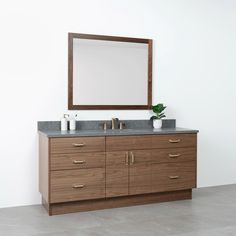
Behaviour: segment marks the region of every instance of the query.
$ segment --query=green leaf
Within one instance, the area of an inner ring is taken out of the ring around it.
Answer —
[[[162,115],[158,117],[161,119],[167,117],[164,115]]]
[[[157,116],[153,116],[149,119],[152,120],[157,119]]]

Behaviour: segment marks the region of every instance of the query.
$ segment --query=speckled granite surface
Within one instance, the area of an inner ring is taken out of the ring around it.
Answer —
[[[163,120],[163,127],[160,129],[153,129],[151,120],[120,120],[125,124],[125,128],[122,130],[117,129],[112,131],[109,126],[111,121],[104,120],[98,121],[77,121],[77,130],[73,131],[60,131],[60,121],[42,121],[38,122],[38,132],[48,137],[69,137],[92,136],[107,136],[138,135],[146,135],[167,134],[190,133],[197,133],[198,130],[182,128],[175,127],[175,119]],[[102,127],[105,121],[108,126],[108,128],[105,132]]]

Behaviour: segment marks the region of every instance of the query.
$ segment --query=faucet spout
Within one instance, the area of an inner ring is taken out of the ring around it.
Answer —
[[[118,127],[118,123],[119,119],[117,118],[112,118],[111,123],[112,124],[111,127],[113,129],[117,129]]]

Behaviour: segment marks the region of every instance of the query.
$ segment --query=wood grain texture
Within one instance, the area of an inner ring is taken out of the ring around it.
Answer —
[[[42,201],[41,199],[43,207],[45,208],[50,216],[52,215],[50,204],[42,197]]]
[[[90,153],[77,153],[57,154],[52,154],[51,157],[51,170],[55,170],[72,169],[97,168],[102,167],[100,168],[105,168],[105,152],[92,152]]]
[[[73,104],[73,35],[69,33],[68,36],[68,108],[69,110],[73,110],[74,109]]]
[[[151,178],[152,186],[152,192],[159,192],[170,191],[188,189],[195,188],[196,186],[196,177],[195,173],[196,167],[196,162],[192,161],[190,162],[173,163],[153,164],[151,169],[152,179]]]
[[[135,151],[130,151],[130,155],[129,176],[129,193],[130,195],[139,194],[150,193],[151,191],[151,169],[152,151],[150,150],[133,150]]]
[[[108,197],[123,196],[128,195],[129,179],[129,174],[127,154],[129,152],[122,151],[120,152],[107,152],[106,155],[106,197]]]
[[[192,198],[192,189],[187,189],[189,190],[178,191],[159,193],[148,194],[128,196],[112,198],[92,200],[82,201],[71,202],[55,204],[50,204],[50,211],[51,215],[63,214],[67,213],[88,211],[111,208],[124,207],[144,204],[148,204],[162,202],[181,200],[190,199]]]
[[[153,47],[153,42],[150,38],[148,45],[148,94],[147,92],[148,96],[148,106],[149,108],[147,109],[151,109],[152,103],[152,59],[153,55],[152,57]]]
[[[43,135],[39,134],[39,190],[43,198],[47,201],[49,201],[49,193],[50,195],[49,187],[50,183],[49,182],[49,159],[49,141],[47,137]]]
[[[90,152],[104,152],[105,150],[105,137],[77,137],[75,138],[51,138],[50,152],[53,154],[71,153]],[[75,146],[75,144],[82,144],[85,146]]]
[[[170,135],[153,135],[152,138],[152,148],[170,148],[187,147],[196,147],[197,135],[195,134],[172,134]]]
[[[186,148],[176,148],[158,149],[152,149],[152,158],[151,162],[154,163],[169,163],[191,161],[196,161],[196,147],[192,147],[188,148],[188,147]]]
[[[107,137],[106,138],[106,150],[108,151],[127,150],[146,149],[150,149],[152,144],[152,137],[149,135],[142,135],[138,136],[119,136],[113,137],[115,136]]]
[[[70,201],[101,198],[105,198],[105,168],[94,168],[92,169],[69,170],[55,171],[51,171],[51,194],[50,203],[65,202]],[[75,188],[72,186],[77,186],[81,185],[85,186],[81,188]]]
[[[180,134],[174,135],[153,135],[96,137],[60,138],[53,138],[49,139],[45,136],[39,135],[39,188],[42,195],[44,207],[48,210],[49,214],[56,214],[88,210],[91,210],[156,202],[191,198],[191,189],[196,187],[197,172],[197,135],[193,134]],[[84,147],[74,147],[72,143],[85,143]],[[170,143],[168,139],[175,140],[181,140],[176,143]],[[74,161],[86,161],[81,164],[74,164]],[[79,186],[79,188],[73,188],[73,186]]]
[[[68,109],[71,110],[130,110],[134,109],[139,110],[147,110],[151,108],[152,102],[152,39],[135,38],[115,36],[97,35],[88,34],[74,33],[69,33],[68,36]],[[95,40],[112,41],[124,42],[148,44],[148,76],[147,74],[148,91],[147,104],[145,105],[132,104],[128,105],[79,105],[73,104],[73,39],[77,39],[75,38]]]

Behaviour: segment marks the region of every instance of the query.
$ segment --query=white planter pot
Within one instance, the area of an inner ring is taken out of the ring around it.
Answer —
[[[162,120],[160,119],[154,119],[153,122],[153,127],[156,129],[160,129],[162,126]]]

